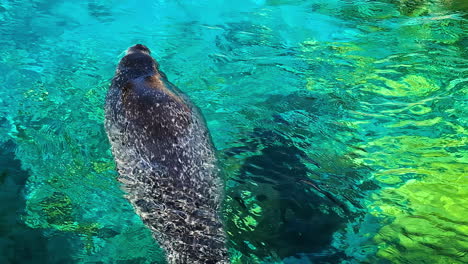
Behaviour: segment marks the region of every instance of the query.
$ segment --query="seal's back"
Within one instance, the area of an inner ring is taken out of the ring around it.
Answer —
[[[127,193],[127,197],[160,244],[165,249],[169,263],[229,263],[225,243],[225,234],[218,214],[222,196],[222,185],[219,177],[212,143],[204,120],[198,109],[190,103],[187,97],[168,81],[164,73],[159,70],[159,66],[151,56],[149,49],[140,43],[128,49],[126,56],[121,59],[107,96],[105,126],[109,138],[119,174],[119,179]]]

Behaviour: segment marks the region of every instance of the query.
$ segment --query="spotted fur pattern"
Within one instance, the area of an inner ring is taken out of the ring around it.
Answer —
[[[188,263],[192,264],[229,263],[225,243],[226,238],[218,212],[222,196],[222,186],[217,167],[213,147],[204,120],[200,113],[177,88],[170,83],[153,58],[146,47],[136,45],[130,49],[120,63],[107,95],[105,128],[111,144],[119,175],[119,179],[127,193],[127,197],[159,243],[166,252],[168,263]]]

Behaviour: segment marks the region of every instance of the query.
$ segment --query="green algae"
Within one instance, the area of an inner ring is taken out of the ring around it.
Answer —
[[[403,263],[407,261],[416,261],[424,255],[433,263],[464,263],[467,259],[460,254],[467,242],[464,235],[468,231],[465,227],[465,216],[468,212],[468,208],[464,207],[462,201],[466,199],[468,181],[463,175],[467,174],[466,159],[460,158],[455,154],[447,151],[447,148],[463,147],[467,141],[454,138],[434,138],[411,136],[402,136],[397,138],[383,138],[371,143],[375,147],[385,148],[385,154],[381,155],[374,152],[372,158],[364,160],[367,165],[372,159],[372,166],[378,166],[383,168],[373,175],[379,181],[389,186],[396,186],[386,188],[373,196],[374,202],[370,206],[374,211],[376,216],[394,219],[391,223],[383,227],[374,238],[377,243],[381,245],[377,255],[390,260],[394,263]],[[400,255],[394,254],[404,248],[406,252],[403,259]],[[398,203],[388,203],[388,201],[402,201]]]
[[[363,103],[371,102],[360,111],[352,110],[348,113],[359,119],[346,124],[363,131],[372,127],[376,134],[359,148],[366,151],[353,151],[354,162],[376,169],[372,174],[373,180],[383,187],[382,191],[373,192],[366,203],[372,215],[380,219],[381,226],[375,234],[367,234],[373,242],[364,239],[358,249],[374,244],[377,248],[376,259],[370,253],[361,257],[371,262],[384,258],[392,263],[418,263],[423,259],[429,263],[463,263],[467,261],[464,251],[467,231],[464,216],[468,214],[463,202],[468,197],[466,177],[466,130],[460,126],[463,120],[449,122],[445,113],[435,113],[440,102],[448,103],[448,100],[437,97],[447,89],[439,84],[441,79],[461,78],[449,69],[439,69],[437,77],[432,74],[433,70],[430,58],[426,65],[413,69],[414,65],[408,63],[398,55],[380,59],[356,54],[363,54],[362,48],[346,49],[334,48],[339,53],[331,56],[346,59],[352,66],[351,70],[336,74],[339,78],[322,79],[308,76],[306,88],[310,90],[330,89],[335,80],[355,87],[350,93],[357,89],[370,93],[374,100],[361,96]],[[452,19],[452,26],[458,24],[453,32],[447,27],[451,22],[440,22],[437,17],[431,25],[407,26],[400,31],[401,36],[407,38],[415,38],[447,44],[455,44],[464,33],[460,31],[463,23]],[[413,16],[427,15],[430,10],[423,0],[410,11],[404,12]],[[324,47],[309,41],[302,50],[307,54],[316,54]],[[313,59],[317,61],[330,62],[327,58]],[[344,43],[343,47],[351,47],[356,44]],[[405,135],[395,136],[387,136],[394,132]],[[393,97],[396,103],[387,99]],[[449,35],[443,35],[446,29]],[[411,33],[404,31],[411,28]]]
[[[24,216],[24,220],[30,227],[45,229],[50,229],[62,232],[76,234],[82,237],[84,250],[89,254],[94,248],[93,237],[97,235],[100,228],[99,224],[95,223],[78,222],[74,217],[73,204],[69,196],[59,192],[54,192],[52,195],[43,199],[36,205],[28,204],[28,210],[32,212],[36,211],[36,214],[31,214]],[[44,221],[39,220],[44,218]]]

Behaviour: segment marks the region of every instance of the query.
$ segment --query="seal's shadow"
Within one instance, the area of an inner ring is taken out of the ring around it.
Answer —
[[[326,113],[317,113],[318,106],[311,104],[306,107],[299,103],[298,96],[294,95],[286,98],[278,98],[283,102],[289,99],[292,103],[272,115],[274,125],[254,128],[250,134],[236,147],[225,150],[222,155],[223,165],[229,176],[226,186],[226,195],[224,212],[226,229],[230,239],[230,247],[242,253],[241,262],[248,263],[259,261],[273,262],[291,258],[301,258],[298,263],[336,263],[346,258],[345,253],[333,246],[332,242],[337,231],[342,232],[348,223],[358,216],[355,210],[349,210],[353,202],[344,198],[341,186],[334,188],[327,188],[327,175],[321,175],[310,169],[310,164],[320,167],[293,140],[295,128],[290,124],[285,124],[281,114],[297,109],[306,108],[304,112],[322,116]],[[347,171],[356,169],[351,164]],[[288,127],[283,130],[281,126]]]
[[[312,254],[321,259],[333,257],[337,252],[329,252],[329,248],[334,232],[343,227],[346,222],[345,213],[341,206],[319,191],[315,190],[307,176],[307,167],[300,161],[301,151],[295,147],[278,143],[263,148],[259,154],[248,157],[240,169],[238,176],[229,183],[233,187],[227,189],[227,199],[235,202],[230,203],[232,214],[239,217],[226,219],[227,231],[231,234],[231,244],[246,256],[252,255],[262,258],[282,259],[303,254]],[[259,134],[264,137],[268,131],[264,131]]]

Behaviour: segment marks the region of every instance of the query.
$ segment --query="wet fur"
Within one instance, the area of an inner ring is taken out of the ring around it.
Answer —
[[[127,197],[160,244],[166,250],[168,263],[229,263],[225,243],[225,236],[218,213],[222,195],[222,185],[219,177],[213,147],[204,120],[200,113],[178,89],[168,81],[148,52],[138,52],[138,45],[131,48],[129,53],[121,60],[106,99],[106,118],[105,125],[117,166],[119,177],[127,193]]]

